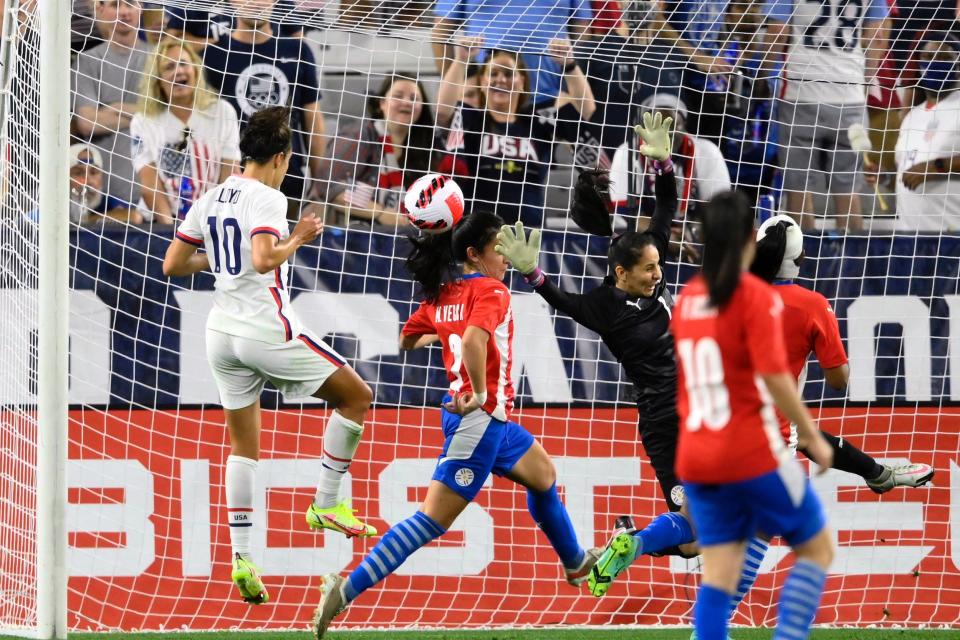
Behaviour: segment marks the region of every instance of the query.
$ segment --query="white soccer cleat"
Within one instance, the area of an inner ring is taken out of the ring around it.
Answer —
[[[575,569],[565,569],[565,576],[567,583],[578,588],[589,576],[591,571],[601,557],[603,550],[599,548],[592,548],[585,551],[584,558],[580,566]]]
[[[866,480],[868,487],[877,494],[883,494],[898,486],[913,487],[919,487],[928,483],[935,474],[934,468],[930,465],[918,463],[910,463],[894,467],[884,465],[884,470],[879,477],[873,480]]]
[[[320,606],[315,611],[313,619],[314,638],[318,640],[322,639],[333,619],[348,607],[348,603],[343,593],[344,578],[335,574],[329,574],[324,577],[320,588],[322,595]]]

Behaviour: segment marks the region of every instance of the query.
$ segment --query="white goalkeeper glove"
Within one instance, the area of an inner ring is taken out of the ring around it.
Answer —
[[[674,120],[670,117],[664,118],[660,112],[653,113],[645,112],[642,117],[643,125],[636,125],[634,131],[643,138],[644,144],[640,146],[639,151],[644,156],[655,160],[664,161],[670,157],[672,148],[671,139],[671,126]]]
[[[498,242],[495,246],[495,250],[509,261],[516,270],[525,275],[532,273],[537,269],[538,263],[541,239],[540,229],[533,229],[526,237],[523,223],[518,221],[515,226],[503,225],[497,235]]]

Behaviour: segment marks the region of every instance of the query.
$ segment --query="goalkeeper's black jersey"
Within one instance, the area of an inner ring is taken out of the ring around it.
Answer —
[[[658,421],[676,416],[677,368],[672,337],[669,332],[669,322],[674,301],[662,279],[651,297],[632,297],[608,282],[582,295],[565,292],[545,277],[543,282],[536,290],[551,306],[567,314],[580,324],[596,332],[621,364],[636,390],[641,419],[645,421]],[[648,230],[653,236],[662,260],[666,253],[673,214],[676,210],[677,193],[674,175],[670,172],[656,177],[657,208]]]

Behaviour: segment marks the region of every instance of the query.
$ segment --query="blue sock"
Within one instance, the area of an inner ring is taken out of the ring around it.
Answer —
[[[731,603],[730,616],[732,617],[737,607],[752,587],[757,578],[759,570],[769,546],[768,542],[760,538],[751,538],[748,542],[746,549],[745,560],[737,590]]]
[[[697,640],[726,640],[727,636],[728,613],[731,599],[731,595],[722,590],[705,584],[700,587],[694,609],[694,624]]]
[[[361,563],[350,575],[345,583],[344,592],[347,601],[352,601],[361,593],[379,582],[394,571],[411,555],[417,550],[443,534],[445,530],[437,523],[419,510],[411,517],[391,527]]]
[[[778,620],[773,640],[795,640],[799,638],[807,638],[820,603],[826,577],[826,572],[817,565],[805,560],[799,560],[792,569],[782,589],[778,607]]]
[[[564,505],[560,500],[555,483],[550,489],[542,493],[538,493],[528,489],[527,494],[528,509],[534,520],[547,537],[565,568],[576,569],[583,563],[584,552],[579,543],[571,521]]]
[[[677,512],[667,512],[657,517],[643,529],[633,534],[642,541],[638,549],[638,555],[655,553],[671,547],[692,542],[695,538],[691,525],[686,517]]]

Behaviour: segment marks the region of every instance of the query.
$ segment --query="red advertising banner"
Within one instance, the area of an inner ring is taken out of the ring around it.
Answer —
[[[353,570],[378,539],[356,540],[308,531],[302,516],[314,493],[325,411],[264,411],[262,459],[258,473],[258,522],[254,532],[255,559],[261,565],[272,600],[264,606],[250,607],[238,599],[230,579],[230,548],[223,493],[223,470],[228,451],[222,412],[217,411],[75,411],[71,413],[68,523],[70,533],[69,583],[70,627],[81,630],[301,628],[307,625],[318,600],[321,574]],[[696,561],[642,557],[602,600],[567,585],[552,549],[528,516],[524,491],[496,477],[447,535],[415,554],[398,573],[361,596],[338,621],[346,627],[674,624],[687,624],[698,581]],[[874,495],[855,477],[832,471],[816,481],[840,545],[818,621],[833,624],[960,624],[960,486],[958,409],[870,409],[822,410],[820,425],[883,459],[928,462],[937,467],[936,486]],[[603,545],[616,515],[632,514],[642,523],[665,509],[655,479],[636,436],[636,414],[632,409],[526,409],[519,418],[554,457],[560,487],[583,545]],[[376,409],[370,416],[360,451],[344,488],[361,514],[381,531],[412,514],[423,496],[442,442],[437,409]],[[737,624],[769,624],[774,620],[776,592],[792,562],[781,547],[774,546],[756,587],[738,612]]]

